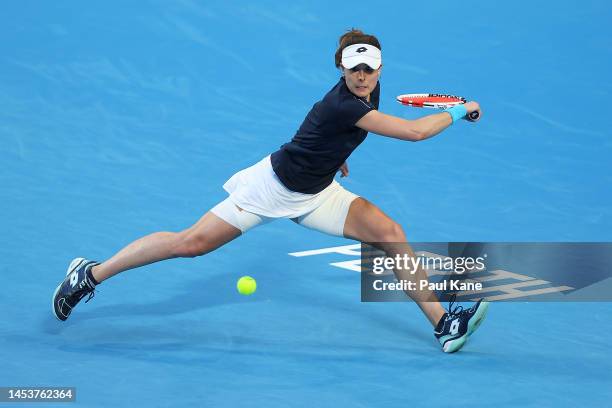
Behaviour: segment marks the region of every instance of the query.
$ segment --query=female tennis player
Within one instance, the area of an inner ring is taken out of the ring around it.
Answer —
[[[348,176],[347,158],[364,140],[369,132],[403,141],[421,141],[436,135],[455,122],[480,109],[476,102],[470,102],[415,120],[407,120],[378,112],[380,88],[379,78],[382,68],[381,47],[377,38],[354,29],[341,36],[334,63],[341,70],[341,78],[325,96],[313,106],[292,140],[256,164],[233,175],[223,186],[230,196],[215,206],[192,226],[180,232],[157,232],[139,239],[124,248],[111,258],[101,263],[81,258],[74,259],[69,266],[66,276],[53,295],[53,312],[58,319],[65,321],[79,301],[88,294],[88,300],[93,297],[95,286],[118,273],[163,260],[180,257],[194,257],[207,254],[259,225],[280,218],[288,218],[305,227],[333,235],[376,244],[390,256],[406,253],[414,256],[401,226],[371,202],[344,189],[334,178],[338,171],[344,176]],[[488,304],[480,301],[467,311],[459,308],[445,312],[434,293],[429,291],[407,291],[408,295],[417,303],[434,327],[434,333],[446,353],[460,349],[485,316]],[[396,271],[398,279],[415,280],[427,279],[425,272],[420,269],[412,272]]]

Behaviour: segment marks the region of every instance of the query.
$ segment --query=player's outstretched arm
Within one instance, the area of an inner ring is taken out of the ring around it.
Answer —
[[[430,115],[414,120],[409,120],[382,113],[376,110],[372,110],[360,119],[355,125],[367,131],[390,137],[408,141],[421,141],[436,135],[445,129],[453,123],[451,115],[447,112],[443,112]],[[478,111],[480,114],[480,106],[475,102],[469,102],[463,105],[466,109],[468,116],[471,112]]]

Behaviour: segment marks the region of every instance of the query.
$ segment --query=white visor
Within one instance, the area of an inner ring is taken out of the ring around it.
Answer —
[[[364,63],[373,69],[378,69],[381,65],[381,51],[376,47],[369,44],[354,44],[343,49],[341,61],[343,67],[349,69],[353,68],[358,65]]]

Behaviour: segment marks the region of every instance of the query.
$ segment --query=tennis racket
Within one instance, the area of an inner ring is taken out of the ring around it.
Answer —
[[[426,108],[445,109],[460,104],[466,103],[466,99],[464,97],[445,94],[405,94],[397,96],[397,101],[403,105]],[[479,116],[479,112],[475,111],[468,115],[470,120],[477,120]]]

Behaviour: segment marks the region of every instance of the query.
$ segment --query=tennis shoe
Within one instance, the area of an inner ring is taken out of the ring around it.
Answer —
[[[447,353],[452,353],[461,349],[471,334],[480,326],[486,315],[490,303],[482,300],[480,300],[470,308],[464,310],[462,306],[458,306],[452,307],[455,303],[456,295],[452,295],[449,305],[448,312],[443,315],[433,333],[442,347],[443,351]]]
[[[94,297],[96,283],[94,281],[90,271],[92,267],[99,263],[82,258],[76,258],[70,264],[67,270],[66,276],[62,283],[57,287],[53,295],[52,302],[52,309],[55,316],[59,320],[64,321],[68,318],[72,310],[85,296],[89,295],[86,301],[86,303]]]

